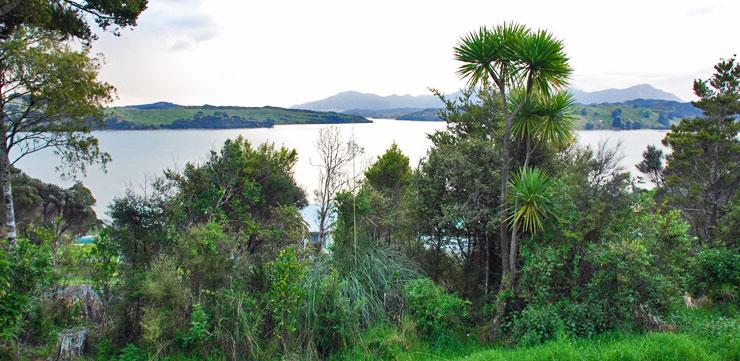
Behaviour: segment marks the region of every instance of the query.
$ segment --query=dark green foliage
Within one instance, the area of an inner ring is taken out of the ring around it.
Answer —
[[[722,239],[727,235],[720,224],[730,224],[726,230],[738,227],[738,217],[724,218],[731,214],[737,200],[736,192],[740,183],[740,141],[737,136],[740,129],[740,123],[735,119],[740,111],[740,64],[736,64],[735,57],[728,60],[723,60],[715,66],[716,73],[708,80],[697,80],[694,84],[694,92],[701,99],[693,104],[703,110],[706,115],[702,118],[682,120],[680,124],[674,125],[664,139],[663,144],[671,148],[671,153],[667,158],[667,165],[664,173],[667,198],[670,205],[682,210],[692,226],[692,232],[706,245],[719,245],[724,244],[732,248],[736,247],[734,238]]]
[[[410,314],[414,319],[420,331],[427,337],[433,339],[445,336],[449,336],[461,331],[464,323],[469,315],[469,303],[453,294],[449,294],[433,281],[427,277],[409,282],[404,289],[404,295],[408,301]]]
[[[413,175],[409,162],[409,158],[400,151],[395,143],[365,171],[365,181],[355,196],[348,192],[339,193],[336,198],[337,223],[335,229],[334,238],[338,245],[350,243],[355,235],[353,228],[356,220],[357,226],[357,233],[360,243],[372,241],[377,241],[402,250],[409,250],[411,244],[415,241],[411,221],[410,203],[413,197],[411,185]],[[353,212],[356,217],[352,217]]]
[[[12,162],[36,151],[49,148],[55,150],[62,162],[59,168],[70,173],[80,170],[84,173],[86,167],[98,163],[104,165],[111,159],[108,154],[100,150],[97,139],[90,134],[93,124],[102,121],[103,106],[112,100],[114,88],[109,84],[96,79],[102,60],[90,56],[88,48],[78,52],[44,32],[20,30],[2,42],[2,56],[0,60],[4,81],[1,87],[0,109],[5,126],[2,131],[8,141],[5,148],[14,150]],[[45,1],[30,1],[36,3]]]
[[[53,232],[56,237],[64,235],[68,237],[83,234],[99,223],[92,207],[96,203],[91,191],[79,182],[66,189],[53,184],[45,183],[29,176],[16,168],[12,168],[11,180],[13,190],[16,219],[20,233],[30,233],[35,227],[43,227]],[[0,214],[0,221],[5,222],[4,214]],[[0,205],[4,206],[4,201],[0,199]]]
[[[696,295],[705,295],[716,302],[738,305],[737,304],[740,299],[740,254],[736,251],[730,249],[720,248],[706,249],[698,252],[693,261],[691,279],[692,293]]]
[[[517,343],[524,345],[537,345],[555,339],[560,331],[561,333],[564,328],[563,322],[555,305],[538,306],[528,307],[515,316],[512,327],[513,337],[518,341]]]
[[[492,287],[494,275],[495,250],[490,247],[496,237],[500,177],[496,171],[492,171],[501,160],[493,142],[500,130],[501,119],[497,112],[500,105],[495,98],[480,93],[481,102],[473,101],[471,92],[466,92],[458,100],[446,102],[446,109],[439,114],[448,122],[448,130],[435,132],[429,136],[434,145],[415,174],[415,192],[413,204],[414,222],[424,247],[415,252],[414,257],[431,278],[438,282],[450,285],[454,291],[466,298],[473,299],[485,294]]]
[[[273,335],[284,351],[292,350],[297,347],[298,338],[297,337],[300,307],[304,299],[304,290],[301,286],[306,272],[304,264],[298,261],[295,251],[291,248],[286,248],[280,252],[275,260],[267,264],[267,281],[269,285],[266,296],[266,308],[270,314],[273,325]]]
[[[18,342],[19,334],[25,330],[26,316],[33,303],[40,302],[40,295],[53,283],[54,275],[52,268],[52,257],[50,249],[46,246],[39,246],[24,239],[20,239],[12,251],[0,246],[0,341],[5,344]]]
[[[98,236],[94,244],[86,249],[81,261],[85,270],[85,273],[92,283],[101,297],[105,300],[112,300],[112,290],[116,281],[116,274],[119,264],[119,251],[116,244],[112,241],[108,234],[107,230],[103,230]]]
[[[412,171],[409,164],[409,158],[400,151],[394,142],[390,148],[373,163],[365,172],[365,177],[369,185],[375,189],[386,195],[392,195],[400,193],[404,189],[409,186],[411,181]]]
[[[182,174],[169,171],[165,174],[170,186],[176,193],[168,202],[176,223],[183,226],[200,223],[217,222],[229,234],[245,245],[246,254],[256,254],[259,250],[268,255],[274,255],[284,246],[301,241],[304,234],[304,227],[297,209],[306,204],[305,196],[293,177],[292,168],[297,160],[297,152],[283,148],[276,148],[268,143],[254,148],[243,136],[233,140],[227,140],[220,152],[212,151],[207,162],[201,165],[192,163],[187,164]]]
[[[3,12],[0,12],[0,36],[6,37],[19,27],[26,26],[59,33],[60,39],[76,38],[88,44],[97,38],[91,26],[92,21],[104,30],[111,29],[117,35],[120,28],[132,27],[136,25],[137,18],[147,7],[148,0],[107,1],[91,0],[72,1],[54,0],[31,0],[25,1],[9,0],[3,2]]]
[[[636,165],[637,169],[648,177],[648,180],[658,187],[663,185],[663,178],[662,174],[663,168],[663,159],[664,155],[662,150],[653,145],[648,145],[647,149],[642,153],[643,157],[642,161]]]

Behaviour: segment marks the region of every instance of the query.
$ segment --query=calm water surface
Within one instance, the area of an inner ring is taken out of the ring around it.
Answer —
[[[299,157],[294,176],[310,197],[317,186],[317,164],[320,160],[314,146],[319,130],[329,125],[279,125],[272,128],[250,129],[201,130],[100,131],[93,134],[100,140],[101,147],[111,155],[113,160],[105,173],[95,168],[88,171],[87,177],[82,178],[83,183],[91,189],[97,200],[96,212],[103,218],[107,206],[113,198],[124,193],[127,188],[141,190],[147,180],[160,175],[164,169],[182,169],[187,162],[200,162],[206,159],[210,150],[218,150],[225,140],[241,135],[254,144],[269,142],[296,149]],[[348,137],[354,132],[357,142],[365,149],[365,155],[356,162],[358,170],[381,154],[395,141],[415,167],[432,144],[425,135],[446,127],[444,122],[421,122],[378,119],[371,123],[338,125]],[[638,172],[633,166],[640,161],[642,152],[648,144],[659,144],[667,131],[640,130],[636,131],[579,131],[579,143],[594,147],[604,140],[613,145],[621,141],[624,156],[623,165],[634,173]],[[71,184],[70,180],[60,179],[53,169],[59,162],[50,151],[30,155],[19,162],[18,167],[30,175],[44,181],[66,186]]]

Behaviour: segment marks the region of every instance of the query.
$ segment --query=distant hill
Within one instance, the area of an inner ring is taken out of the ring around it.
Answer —
[[[324,124],[347,123],[364,123],[371,122],[364,117],[333,112],[323,112],[307,110],[289,109],[269,106],[263,107],[215,106],[208,105],[198,106],[186,106],[165,102],[109,108],[107,112],[108,116],[105,122],[105,129],[119,130],[140,129],[178,129],[199,128],[214,129],[237,128],[256,128],[271,127],[276,124]]]
[[[677,102],[683,102],[680,98],[672,94],[656,88],[648,84],[640,84],[634,86],[622,89],[608,89],[590,92],[580,90],[573,88],[570,89],[578,103],[585,104],[616,103],[639,99],[644,99],[665,100]]]
[[[576,119],[575,123],[576,129],[667,129],[671,123],[684,118],[691,118],[703,115],[702,111],[696,108],[692,104],[665,100],[643,99],[636,99],[623,102],[592,104],[585,105],[581,104],[576,105],[574,111]],[[438,112],[440,108],[399,108],[383,110],[349,110],[344,113],[371,118],[385,118],[403,120],[428,121],[439,121]]]
[[[319,100],[292,106],[293,109],[302,109],[326,111],[344,111],[352,109],[375,110],[380,110],[400,108],[438,108],[443,106],[442,102],[434,95],[421,95],[417,96],[407,95],[398,95],[382,96],[374,94],[355,92],[357,91],[346,91],[327,98]]]
[[[423,109],[434,108],[440,108],[444,105],[435,95],[398,95],[382,96],[374,94],[351,91],[346,91],[327,98],[292,106],[293,109],[304,109],[322,111],[336,111],[349,113],[353,110],[369,111],[374,110],[391,110],[407,108]],[[611,89],[589,92],[573,88],[570,89],[578,103],[585,104],[616,103],[639,99],[651,99],[681,102],[681,99],[672,94],[653,87],[647,84],[641,84],[623,89]],[[454,97],[458,92],[449,96]]]

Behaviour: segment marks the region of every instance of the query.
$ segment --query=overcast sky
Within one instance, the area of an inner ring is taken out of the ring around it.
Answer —
[[[428,94],[428,86],[447,91],[458,90],[464,83],[456,76],[452,49],[460,36],[483,25],[492,25],[512,20],[537,28],[546,28],[563,40],[575,71],[571,85],[584,91],[648,83],[688,100],[692,99],[690,87],[692,78],[709,76],[712,65],[740,50],[740,28],[737,24],[740,5],[738,0],[517,1],[489,0],[485,1],[387,0],[360,1],[206,0],[150,0],[149,9],[143,13],[136,29],[123,31],[120,37],[103,34],[93,50],[104,54],[106,62],[100,77],[118,87],[117,105],[167,101],[190,105],[201,105],[286,106],[323,98],[348,89],[379,94]]]

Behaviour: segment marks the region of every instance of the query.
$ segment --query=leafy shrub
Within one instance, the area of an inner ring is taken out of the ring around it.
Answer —
[[[469,316],[469,302],[464,300],[453,294],[449,294],[433,281],[427,278],[421,278],[408,283],[404,290],[404,294],[408,302],[411,315],[413,316],[421,332],[428,337],[439,337],[451,332],[460,331],[463,321]]]
[[[117,269],[119,264],[119,254],[115,244],[108,235],[105,230],[100,233],[92,246],[85,249],[82,261],[87,275],[98,292],[103,298],[107,300],[111,298]]]
[[[267,295],[266,305],[273,323],[275,337],[286,351],[296,340],[295,335],[297,331],[300,308],[304,298],[304,290],[301,286],[306,272],[305,265],[298,260],[295,250],[290,247],[280,251],[278,258],[267,264],[267,277],[269,284]]]
[[[698,252],[693,261],[693,275],[691,285],[691,291],[698,295],[705,295],[716,302],[725,302],[729,304],[740,302],[740,253],[724,248],[716,248],[714,249],[706,249]]]
[[[512,333],[518,344],[527,345],[537,345],[556,338],[556,336],[564,330],[564,323],[559,314],[556,305],[546,305],[542,306],[529,306],[516,315],[513,321]]]
[[[24,328],[25,317],[30,305],[36,300],[42,290],[54,281],[51,252],[47,246],[39,246],[22,239],[18,239],[15,249],[10,251],[0,246],[0,339],[5,341],[14,340]]]
[[[132,344],[127,344],[121,351],[118,356],[117,361],[148,361],[148,355],[144,351],[139,349],[136,345]]]
[[[573,303],[565,301],[558,304],[558,311],[563,323],[563,327],[567,334],[577,337],[592,337],[603,332],[607,329],[607,316],[603,309],[599,304],[591,303]]]
[[[647,241],[639,238],[610,241],[593,247],[589,256],[593,264],[598,265],[588,286],[588,301],[596,303],[604,303],[604,307],[609,310],[609,326],[614,327],[630,321],[636,321],[639,326],[646,326],[644,317],[639,315],[655,315],[665,312],[669,304],[680,295],[674,287],[674,283],[659,269],[654,261],[654,256]]]
[[[145,275],[141,293],[145,301],[141,323],[142,335],[142,342],[152,351],[157,351],[175,338],[178,333],[186,328],[189,316],[188,311],[190,299],[189,290],[184,287],[182,278],[174,261],[170,257],[162,256],[154,261],[150,269]]]
[[[210,328],[210,318],[200,303],[194,303],[190,319],[190,324],[188,330],[180,335],[179,338],[186,350],[202,355],[204,348],[204,343],[210,339],[212,335]]]

